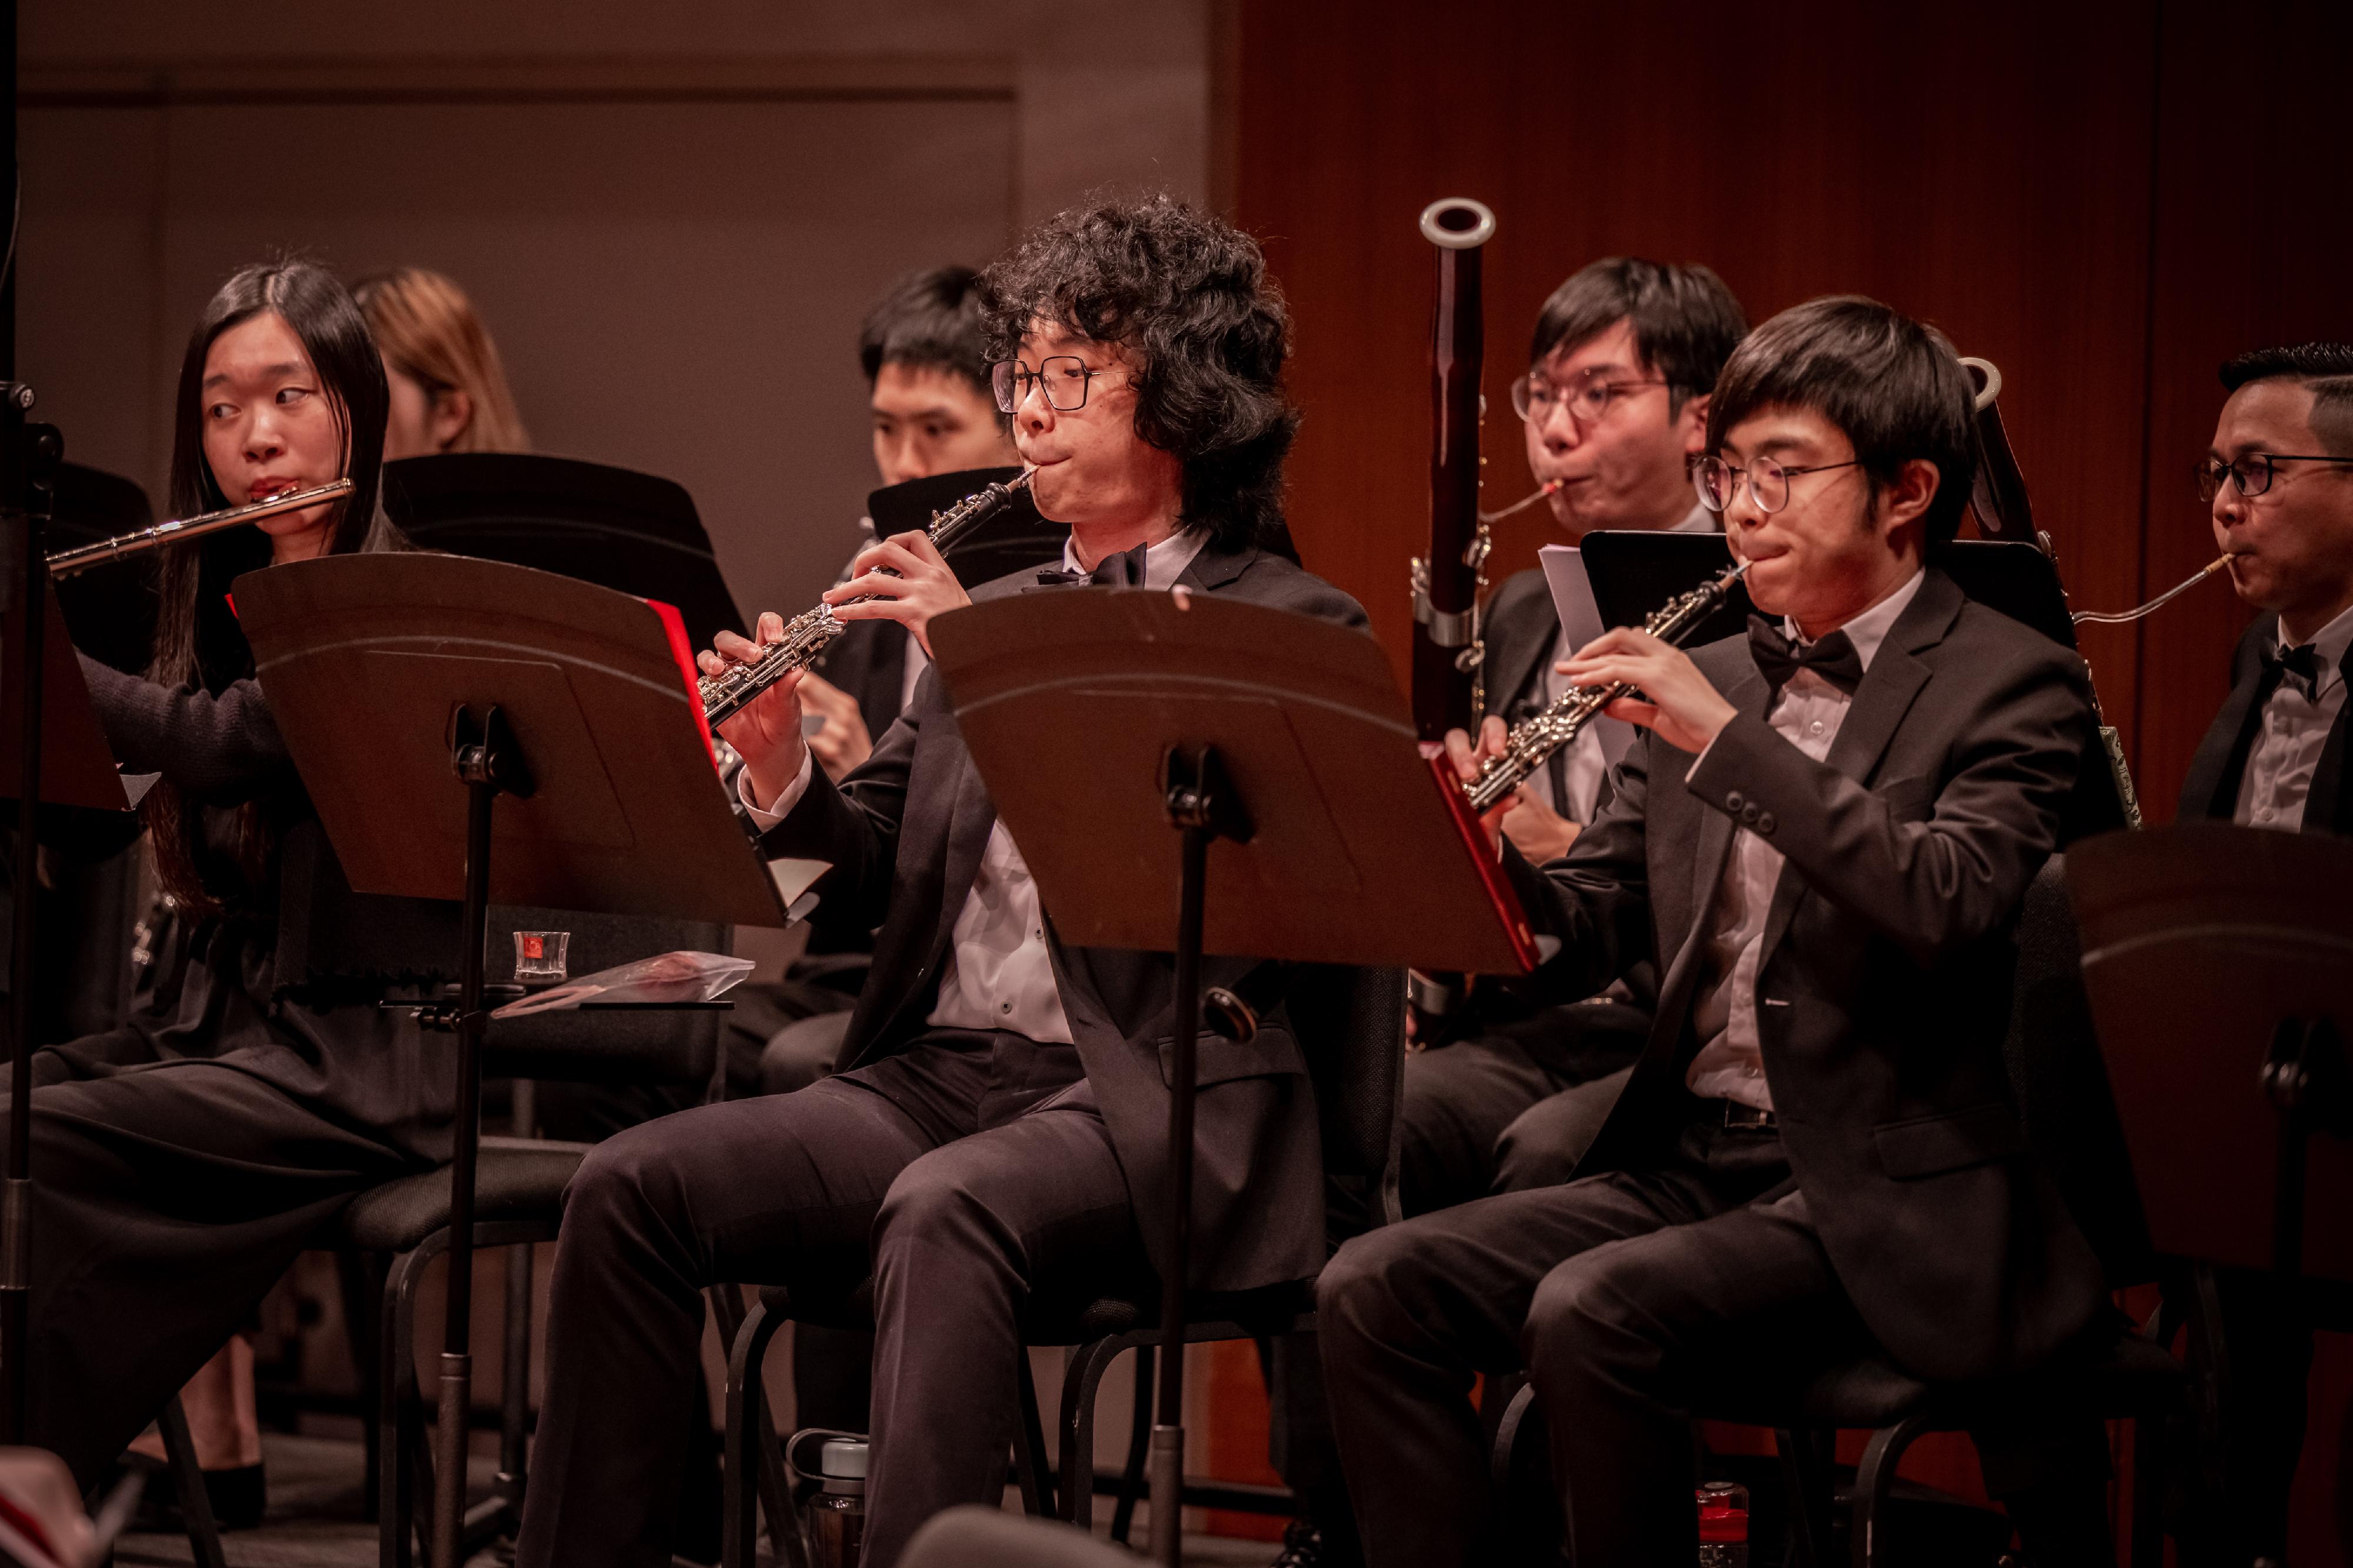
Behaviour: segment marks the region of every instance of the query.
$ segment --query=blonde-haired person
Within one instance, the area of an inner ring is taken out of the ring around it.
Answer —
[[[529,438],[517,411],[496,346],[463,289],[446,275],[422,268],[400,268],[363,279],[353,289],[385,361],[392,397],[385,448],[385,460],[451,452],[529,450]]]

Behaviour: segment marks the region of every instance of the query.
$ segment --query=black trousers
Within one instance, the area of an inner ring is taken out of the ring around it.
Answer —
[[[571,1184],[552,1285],[546,1394],[517,1560],[527,1568],[627,1564],[667,1568],[700,1357],[703,1286],[723,1282],[784,1284],[807,1299],[839,1298],[872,1272],[877,1321],[865,1563],[890,1568],[916,1528],[944,1507],[1000,1498],[1016,1424],[1020,1311],[1029,1300],[1132,1284],[1148,1272],[1120,1167],[1071,1047],[1044,1046],[1013,1036],[940,1030],[894,1058],[786,1094],[698,1108],[621,1133],[597,1147]]]
[[[1420,1567],[1488,1561],[1495,1511],[1481,1423],[1469,1397],[1474,1373],[1528,1371],[1545,1415],[1572,1560],[1582,1565],[1676,1563],[1696,1556],[1691,1418],[1711,1392],[1730,1385],[1762,1398],[1793,1394],[1810,1373],[1872,1344],[1823,1251],[1775,1134],[1722,1127],[1720,1102],[1699,1102],[1672,1154],[1643,1173],[1613,1173],[1552,1188],[1495,1196],[1372,1232],[1344,1246],[1319,1282],[1320,1327],[1334,1422],[1369,1563]],[[2105,1447],[2095,1426],[2057,1444],[2036,1433],[2013,1455],[2000,1435],[1978,1435],[1995,1494],[2105,1475]]]
[[[417,1168],[417,1162],[237,1067],[203,1059],[175,1061],[92,1078],[69,1078],[68,1059],[49,1050],[35,1055],[30,1345],[30,1440],[62,1456],[84,1489],[95,1485],[124,1447],[245,1321],[294,1258],[354,1193]],[[0,1066],[0,1096],[10,1077]]]
[[[1443,1046],[1409,1054],[1405,1068],[1399,1138],[1399,1199],[1407,1215],[1427,1213],[1498,1193],[1566,1182],[1605,1119],[1648,1032],[1649,1015],[1630,1006],[1598,1002],[1548,1008]]]

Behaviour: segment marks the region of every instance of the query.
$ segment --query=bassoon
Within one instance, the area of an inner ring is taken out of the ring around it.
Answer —
[[[1447,198],[1430,204],[1419,216],[1420,232],[1436,248],[1438,271],[1430,365],[1433,423],[1429,552],[1412,563],[1412,708],[1420,739],[1438,742],[1450,729],[1476,730],[1483,703],[1480,610],[1490,537],[1479,510],[1482,346],[1482,248],[1496,229],[1493,212],[1471,198]]]

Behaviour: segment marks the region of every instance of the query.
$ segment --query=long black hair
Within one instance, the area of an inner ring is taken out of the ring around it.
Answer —
[[[172,516],[191,517],[233,505],[216,479],[205,452],[203,380],[210,347],[224,332],[264,312],[278,314],[294,332],[314,367],[346,449],[343,475],[353,481],[353,493],[336,504],[330,552],[401,547],[402,542],[377,506],[389,395],[383,363],[362,313],[342,284],[322,267],[298,259],[247,266],[230,277],[212,297],[189,337],[176,391],[168,503]],[[258,529],[236,528],[158,552],[159,615],[147,677],[165,686],[186,686],[216,694],[253,671],[252,657],[227,601],[231,583],[243,573],[270,564],[271,540]],[[164,780],[142,803],[153,837],[159,880],[185,907],[215,910],[222,906],[199,873],[195,853],[203,838],[194,805]],[[257,804],[240,810],[236,859],[247,890],[260,892],[271,844]]]
[[[1070,209],[1044,222],[982,276],[982,316],[994,358],[1013,357],[1025,332],[1047,323],[1128,350],[1136,367],[1135,430],[1145,441],[1180,458],[1183,522],[1229,550],[1250,544],[1282,548],[1282,468],[1300,418],[1282,389],[1282,371],[1289,346],[1288,312],[1256,241],[1231,226],[1161,194],[1133,203]]]

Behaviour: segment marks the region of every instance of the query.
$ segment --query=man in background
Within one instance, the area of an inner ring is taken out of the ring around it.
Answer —
[[[1715,532],[1717,521],[1695,499],[1687,464],[1704,443],[1711,391],[1725,363],[1748,330],[1739,301],[1709,268],[1612,257],[1581,268],[1547,299],[1535,328],[1527,372],[1512,384],[1512,406],[1523,420],[1527,458],[1567,544],[1598,530]],[[1408,1058],[1401,1135],[1400,1198],[1407,1214],[1423,1213],[1504,1191],[1564,1180],[1609,1109],[1648,1031],[1656,975],[1651,964],[1599,996],[1547,996],[1542,1005],[1491,987],[1463,1003],[1468,1014],[1442,1040]],[[1508,578],[1492,598],[1483,630],[1488,710],[1514,725],[1546,707],[1568,687],[1556,667],[1570,652],[1544,573],[1534,568]],[[1605,800],[1605,778],[1633,739],[1632,726],[1602,719],[1525,784],[1504,830],[1531,864],[1559,858]]]
[[[2232,689],[2194,757],[2177,816],[2287,831],[2353,835],[2353,791],[2347,788],[2348,649],[2353,649],[2353,345],[2316,342],[2246,353],[2221,367],[2227,397],[2199,479],[2219,546],[2230,554],[2232,584],[2243,602],[2262,611],[2233,655]],[[2295,1289],[2249,1270],[2212,1269],[2211,1289],[2195,1291],[2193,1311],[2216,1313],[2220,1333],[2191,1333],[2192,1357],[2207,1360],[2218,1337],[2226,1352],[2196,1385],[2214,1385],[2217,1408],[2193,1426],[2198,1463],[2180,1467],[2184,1478],[2197,1478],[2176,1521],[2184,1568],[2285,1561],[2289,1497],[2304,1436],[2314,1320]]]

